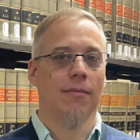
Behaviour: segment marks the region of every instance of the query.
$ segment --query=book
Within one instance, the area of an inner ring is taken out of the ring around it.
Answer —
[[[58,3],[58,10],[65,8],[70,8],[70,0],[59,0]]]
[[[106,83],[103,93],[101,97],[101,110],[100,110],[103,122],[107,124],[108,124],[109,120],[109,100],[111,99],[109,99],[111,91],[111,81],[106,81]]]
[[[140,0],[133,0],[133,4],[131,5],[133,5],[132,18],[132,42],[131,53],[132,51],[131,56],[131,61],[137,61],[137,57],[138,57],[137,53],[138,49],[137,51],[138,41],[138,19],[139,13],[138,15],[139,11],[139,3],[138,5],[139,1]]]
[[[132,1],[133,0],[124,0],[123,3],[123,23],[122,30],[123,38],[122,43],[123,41],[122,50],[122,55],[121,59],[126,60],[130,59],[129,58],[129,54],[128,51],[131,46],[130,45],[129,38],[130,40],[131,32],[131,23],[130,18],[131,8],[130,8],[132,4],[131,5]]]
[[[5,122],[4,117],[5,117],[4,114],[5,106],[4,108],[5,102],[5,69],[0,69],[0,80],[1,78],[0,83],[0,135],[1,137],[4,133],[4,120]]]
[[[21,26],[20,24],[21,28],[21,43],[24,44],[30,44],[31,46],[32,42],[32,1],[30,0],[22,0],[21,3]]]
[[[140,0],[139,3],[139,10],[138,23],[138,57],[137,61],[140,62]]]
[[[79,8],[79,0],[72,0],[72,7]]]
[[[5,95],[5,114],[4,112],[5,118],[5,133],[13,131],[14,128],[15,130],[16,126],[16,84],[17,72],[16,70],[6,69],[6,73],[5,90],[6,88]]]
[[[89,12],[95,16],[96,16],[96,1],[98,0],[90,0],[89,5]]]
[[[17,113],[16,118],[16,128],[18,128],[27,123],[29,119],[29,84],[30,86],[28,78],[28,72],[29,71],[25,70],[20,69],[22,70],[17,70],[17,104],[16,109]]]
[[[1,41],[5,41],[8,42],[9,40],[9,14],[10,0],[0,0],[0,39]]]
[[[49,13],[50,14],[56,12],[58,7],[57,6],[57,0],[49,0],[48,3],[48,7],[49,11],[48,9]]]
[[[38,102],[39,98],[38,95],[38,91],[36,87],[31,84],[30,85],[30,89],[29,102],[29,117],[30,117],[35,109],[39,107],[38,104],[39,100]]]
[[[37,28],[39,23],[40,23],[40,1],[32,0],[31,0],[32,2],[32,43],[34,39],[34,34]]]
[[[111,54],[112,50],[112,42],[111,44],[112,40],[111,42],[112,38],[112,0],[105,0],[105,15],[104,30],[107,41],[107,45],[106,43],[107,47],[107,53],[108,53],[111,58],[112,56],[112,52]]]
[[[48,0],[40,0],[40,22],[44,20],[48,15],[49,11],[48,12],[49,9],[48,4]]]
[[[9,41],[12,42],[16,43],[20,43],[20,22],[21,18],[20,20],[21,12],[20,8],[21,4],[21,0],[10,0],[10,10],[9,14],[10,12],[9,17]]]

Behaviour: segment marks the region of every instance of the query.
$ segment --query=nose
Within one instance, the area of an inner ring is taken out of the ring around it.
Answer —
[[[81,79],[86,79],[87,77],[87,70],[86,63],[84,61],[83,56],[77,56],[75,60],[76,61],[74,61],[69,73],[70,77],[70,78]]]

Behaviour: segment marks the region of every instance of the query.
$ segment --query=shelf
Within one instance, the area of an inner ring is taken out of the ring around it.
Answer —
[[[26,52],[31,53],[31,46],[30,45],[22,44],[18,44],[7,42],[1,42],[0,40],[0,48],[3,49],[12,50],[22,52]]]

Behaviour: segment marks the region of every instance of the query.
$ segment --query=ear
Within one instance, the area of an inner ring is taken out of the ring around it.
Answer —
[[[37,76],[37,63],[32,59],[30,59],[28,63],[28,78],[29,80],[32,85],[36,86]]]

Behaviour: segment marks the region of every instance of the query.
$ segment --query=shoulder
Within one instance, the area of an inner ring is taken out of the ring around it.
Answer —
[[[102,124],[102,129],[101,136],[101,140],[140,140],[127,134],[123,132],[109,126],[103,123]]]

